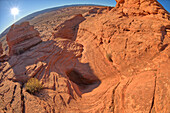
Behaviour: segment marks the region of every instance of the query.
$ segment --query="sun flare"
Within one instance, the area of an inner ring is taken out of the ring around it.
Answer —
[[[13,8],[11,8],[11,13],[14,17],[14,21],[15,20],[15,16],[19,14],[19,9],[15,7]]]
[[[15,7],[11,9],[11,13],[12,15],[16,15],[19,14],[19,9]]]

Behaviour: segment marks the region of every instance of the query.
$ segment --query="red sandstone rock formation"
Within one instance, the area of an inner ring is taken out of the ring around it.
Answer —
[[[0,112],[14,112],[18,113],[23,112],[27,113],[46,112],[63,113],[72,112],[77,113],[86,112],[119,113],[166,113],[170,112],[170,97],[169,92],[170,84],[169,80],[170,66],[170,46],[169,48],[170,41],[169,37],[170,23],[168,19],[157,14],[153,15],[151,12],[144,15],[137,15],[139,14],[136,9],[140,7],[130,3],[140,3],[140,6],[144,6],[149,7],[148,2],[150,2],[152,7],[153,3],[158,4],[156,0],[145,1],[141,2],[140,0],[136,1],[118,0],[117,7],[106,13],[98,15],[86,17],[85,22],[82,16],[75,17],[81,20],[73,18],[65,22],[57,28],[54,37],[57,38],[61,37],[66,39],[53,39],[49,41],[43,42],[31,48],[27,51],[20,55],[15,55],[11,54],[11,58],[7,61],[0,64]],[[44,89],[34,95],[32,95],[25,91],[24,83],[31,77],[36,77],[43,83]],[[15,32],[14,45],[18,45],[18,42],[25,42],[19,38],[21,34]],[[10,37],[15,27],[14,25],[7,36]],[[76,24],[80,26],[76,29],[72,29]],[[64,30],[71,32],[65,35]],[[13,45],[10,50],[16,50]],[[121,11],[128,8],[128,12]],[[141,7],[140,11],[146,9]],[[8,43],[13,42],[8,39]],[[164,9],[159,6],[162,10],[166,12]],[[135,7],[128,7],[132,5]]]
[[[63,23],[55,28],[55,31],[57,31],[53,33],[53,37],[56,38],[63,38],[68,39],[75,40],[75,39],[77,32],[78,27],[81,22],[85,20],[85,19],[81,14],[77,14],[79,15],[76,15],[72,18],[68,20],[67,20]]]
[[[82,54],[81,62],[88,62],[92,69],[94,73],[101,81],[101,83],[106,82],[108,78],[118,80],[116,85],[112,89],[112,99],[108,108],[110,110],[103,109],[102,108],[103,112],[125,113],[152,112],[169,112],[169,94],[167,89],[170,88],[170,83],[167,81],[170,77],[167,75],[169,66],[166,62],[170,62],[169,57],[170,52],[169,44],[170,42],[168,33],[169,29],[168,27],[170,24],[169,20],[163,17],[163,18],[158,14],[152,15],[151,12],[145,15],[141,15],[131,14],[132,13],[138,13],[137,8],[134,3],[129,4],[136,1],[128,1],[119,1],[116,8],[112,9],[109,13],[104,14],[88,20],[80,24],[79,29],[77,36],[77,42],[83,45],[85,50]],[[128,11],[127,15],[123,12],[126,7]],[[159,67],[161,65],[168,66],[164,69]],[[143,1],[140,5],[144,5],[144,3],[148,1]],[[159,105],[160,102],[165,103],[163,108],[163,104]],[[90,103],[88,104],[92,106],[96,104]],[[166,12],[163,8],[158,9]],[[165,72],[162,76],[160,73],[160,69],[162,73]],[[164,81],[163,85],[159,82]],[[104,85],[100,87],[109,87]],[[141,8],[141,9],[145,10],[145,7]],[[157,98],[165,98],[162,100]],[[152,2],[157,3],[157,0]],[[150,7],[149,4],[145,6]],[[109,88],[107,91],[110,92]],[[103,102],[106,106],[108,105]],[[164,84],[169,84],[167,86]],[[165,93],[160,93],[163,91]]]
[[[169,18],[169,13],[163,8],[161,4],[156,1],[158,0],[116,0],[117,2],[116,7],[122,9],[125,14],[132,15],[141,15],[156,14],[160,14],[158,15],[165,18]]]
[[[8,34],[7,35],[7,42],[9,46],[9,52],[10,56],[16,54],[20,54],[27,50],[28,49],[41,42],[41,40],[39,36],[39,32],[36,30],[35,30],[33,26],[29,25],[29,22],[25,22],[20,25],[12,25],[12,26]]]
[[[8,60],[8,56],[4,54],[3,55],[3,50],[1,42],[0,45],[0,62],[3,62]],[[0,65],[1,65],[1,64],[0,63]]]

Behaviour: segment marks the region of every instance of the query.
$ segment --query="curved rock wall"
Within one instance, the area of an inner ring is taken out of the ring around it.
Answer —
[[[68,20],[67,20],[55,28],[55,32],[53,34],[53,38],[63,38],[68,39],[75,40],[75,39],[77,32],[78,27],[81,22],[85,20],[85,19],[80,13],[79,15],[75,15],[75,16]]]

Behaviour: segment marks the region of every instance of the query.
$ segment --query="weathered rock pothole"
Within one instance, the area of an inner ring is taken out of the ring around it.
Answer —
[[[90,92],[91,90],[99,86],[100,84],[100,80],[99,79],[97,80],[91,80],[87,78],[84,77],[81,73],[74,69],[67,71],[66,74],[71,81],[78,85],[78,86],[82,93]]]
[[[78,85],[88,85],[92,83],[93,82],[83,77],[81,73],[73,69],[74,70],[71,70],[66,73],[70,80]]]

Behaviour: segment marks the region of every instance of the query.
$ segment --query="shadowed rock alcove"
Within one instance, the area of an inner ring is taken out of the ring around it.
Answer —
[[[75,69],[72,69],[66,72],[67,77],[68,75],[69,80],[70,80],[76,84],[77,84],[80,89],[82,93],[86,93],[92,91],[92,90],[100,85],[101,81],[94,75],[92,76],[96,79],[85,78],[79,71]]]

